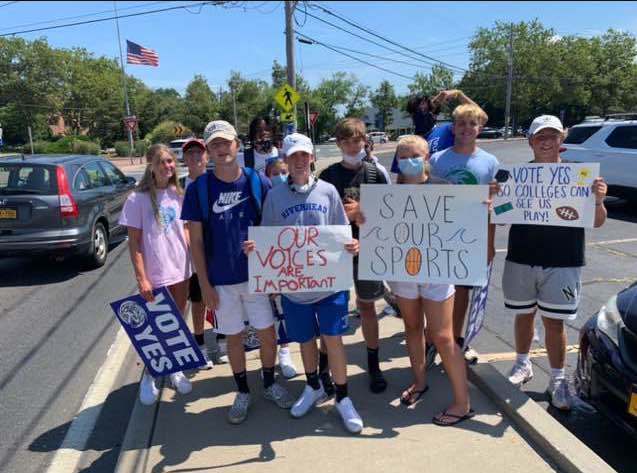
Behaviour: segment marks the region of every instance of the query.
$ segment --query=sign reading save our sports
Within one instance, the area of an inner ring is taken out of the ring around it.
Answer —
[[[488,186],[472,185],[403,185],[393,186],[361,185],[361,207],[366,222],[360,229],[359,279],[367,280],[403,281],[425,283],[447,283],[473,286],[487,284],[487,238],[488,208],[485,202],[488,197]]]
[[[349,290],[353,283],[352,255],[345,250],[344,245],[352,240],[351,228],[348,224],[336,226],[271,226],[249,227],[249,239],[256,242],[256,249],[249,254],[249,289],[251,293],[289,293]]]
[[[173,299],[166,288],[160,288],[153,291],[155,298],[153,302],[148,302],[140,295],[136,295],[110,303],[116,316],[128,335],[133,345],[152,376],[165,376],[175,372],[197,368],[205,363],[201,352]]]
[[[595,208],[595,197],[592,190],[593,181],[599,176],[599,163],[528,163],[519,165],[502,166],[500,172],[508,173],[508,179],[500,185],[500,190],[494,200],[492,219],[493,223],[528,224],[580,227],[593,227]]]

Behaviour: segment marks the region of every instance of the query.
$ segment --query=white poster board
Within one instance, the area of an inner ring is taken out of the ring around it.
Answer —
[[[500,184],[500,191],[494,199],[492,223],[525,224],[579,227],[593,228],[595,209],[595,197],[592,191],[593,180],[599,176],[599,163],[529,163],[499,167],[509,173],[508,180]]]
[[[488,186],[472,185],[408,185],[403,184],[395,186],[361,185],[361,208],[366,220],[360,229],[359,279],[367,280],[403,281],[425,283],[447,283],[465,285],[484,285],[487,280],[487,253],[488,207],[484,202],[488,199]]]
[[[321,292],[347,290],[353,285],[353,268],[352,255],[345,250],[344,245],[352,240],[351,227],[347,225],[335,225],[331,226],[271,226],[249,227],[249,239],[256,242],[256,250],[250,253],[248,258],[249,270],[249,292],[254,293],[282,293]]]

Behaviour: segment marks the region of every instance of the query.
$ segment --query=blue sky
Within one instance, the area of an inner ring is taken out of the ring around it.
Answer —
[[[258,2],[227,2],[226,6],[199,6],[148,15],[120,19],[122,43],[128,39],[155,50],[160,55],[160,68],[127,65],[127,72],[141,79],[151,87],[172,87],[182,92],[195,74],[202,74],[214,89],[226,88],[230,70],[238,70],[244,77],[268,80],[273,59],[285,64],[284,10],[282,1]],[[435,58],[459,67],[466,67],[469,59],[467,44],[478,27],[492,27],[496,21],[519,21],[537,18],[546,26],[554,28],[558,34],[598,35],[610,27],[637,34],[637,5],[633,2],[537,2],[306,2],[324,6],[390,39]],[[0,2],[0,34],[102,17],[112,16],[113,1],[75,2]],[[296,43],[297,69],[313,86],[336,71],[352,72],[367,85],[376,88],[381,80],[390,79],[399,93],[406,93],[408,80],[354,61],[317,45]],[[83,47],[99,56],[119,57],[115,21],[104,22],[19,35],[26,39],[45,37],[51,45],[64,48]],[[299,6],[297,30],[317,40],[330,44],[410,62],[414,61],[354,37],[305,15]],[[198,1],[116,2],[121,15],[175,6],[194,5]],[[411,78],[420,68],[386,60],[365,58],[376,64]],[[319,11],[309,8],[308,12],[360,34],[365,34]],[[51,22],[68,16],[76,18]],[[421,71],[427,72],[429,67],[422,65]]]

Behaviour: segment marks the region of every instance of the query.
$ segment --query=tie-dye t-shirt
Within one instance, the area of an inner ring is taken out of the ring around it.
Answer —
[[[453,148],[448,149],[433,154],[430,159],[431,173],[432,175],[446,180],[454,184],[477,184],[486,185],[494,179],[499,163],[495,156],[479,148],[471,155],[466,155],[455,152]]]
[[[122,225],[142,230],[142,250],[146,274],[154,288],[171,285],[189,279],[192,273],[190,253],[186,243],[184,232],[184,223],[180,218],[183,197],[172,188],[157,191],[157,201],[159,208],[159,220],[154,215],[149,194],[140,192],[131,192],[125,204],[118,223]]]

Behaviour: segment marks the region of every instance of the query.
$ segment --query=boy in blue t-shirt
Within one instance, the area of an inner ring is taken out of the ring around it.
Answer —
[[[276,339],[273,314],[268,296],[248,293],[248,264],[242,246],[248,235],[248,227],[259,224],[261,202],[257,202],[251,186],[251,176],[258,180],[263,198],[271,186],[269,180],[259,173],[254,175],[240,167],[237,161],[239,142],[235,128],[226,121],[211,121],[204,131],[204,140],[208,154],[215,164],[215,172],[203,174],[186,191],[181,218],[189,222],[191,250],[198,275],[204,302],[216,314],[216,330],[227,336],[228,356],[237,386],[238,393],[228,413],[229,423],[237,424],[244,421],[251,401],[251,397],[247,382],[245,356],[243,341],[244,317],[257,331],[261,346],[260,350],[264,387],[264,397],[274,402],[281,408],[290,408],[294,400],[285,388],[274,381],[274,368],[276,356]],[[200,202],[204,195],[208,195],[206,201]]]
[[[446,150],[437,152],[430,157],[431,174],[454,184],[476,185],[475,184],[496,186],[495,176],[499,163],[496,157],[479,148],[476,143],[477,137],[488,119],[486,114],[477,104],[464,104],[455,108],[452,115],[454,120],[453,128],[454,140],[454,145]],[[465,344],[462,335],[469,299],[469,286],[456,286],[456,292],[454,304],[453,321],[454,336],[461,347]],[[488,249],[487,261],[490,265],[495,253],[494,241],[495,237],[495,225],[490,223],[488,227]],[[465,346],[465,358],[472,363],[477,361],[477,353]]]

